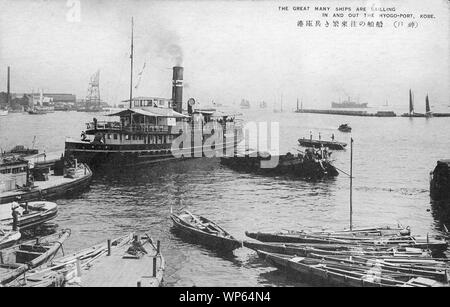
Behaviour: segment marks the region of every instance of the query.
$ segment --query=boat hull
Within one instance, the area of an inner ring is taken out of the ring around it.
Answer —
[[[57,205],[55,203],[45,202],[30,202],[28,205],[30,212],[29,214],[23,214],[19,216],[18,221],[18,226],[21,231],[36,227],[55,218],[58,213]],[[3,217],[0,221],[1,223],[12,226],[12,218],[3,219]],[[42,210],[37,208],[42,207]]]
[[[225,252],[230,252],[242,246],[242,243],[236,240],[223,237],[217,236],[201,231],[189,226],[182,222],[179,218],[174,215],[170,215],[173,222],[173,228],[175,232],[189,241],[195,242],[213,249]]]
[[[275,254],[261,251],[257,251],[259,257],[263,259],[268,263],[280,269],[287,270],[295,274],[303,280],[309,283],[342,287],[379,287],[384,286],[380,283],[368,281],[361,278],[357,278],[347,275],[329,271],[320,267],[316,267],[303,263],[301,258],[297,260],[296,258],[289,259]]]
[[[333,150],[344,150],[347,145],[346,143],[341,142],[314,140],[306,139],[302,138],[298,140],[300,146],[302,146],[312,148],[317,148],[326,147]]]
[[[279,163],[275,167],[269,168],[265,168],[261,167],[261,161],[264,161],[259,157],[231,157],[221,158],[221,163],[226,166],[238,171],[245,172],[251,172],[270,176],[287,175],[299,178],[308,179],[318,179],[334,177],[338,175],[338,172],[332,164],[326,161],[318,162],[320,161],[294,159],[290,160],[284,160],[282,155],[278,158]]]
[[[66,141],[65,146],[65,156],[77,159],[77,161],[85,163],[94,168],[103,165],[114,165],[115,168],[152,164],[164,163],[170,161],[174,161],[205,157],[202,147],[195,147],[184,154],[175,156],[172,152],[171,148],[171,144],[152,144],[130,145],[93,144],[88,142]],[[227,148],[227,152],[232,152],[234,147],[238,143],[237,142],[231,142],[224,144]],[[220,147],[217,151],[222,151],[224,147]]]
[[[89,167],[86,166],[86,174],[81,177],[69,182],[56,185],[47,188],[41,189],[33,189],[29,191],[25,191],[18,193],[13,193],[13,194],[0,197],[0,204],[12,202],[16,200],[19,195],[21,203],[22,202],[44,200],[42,199],[48,200],[57,198],[78,193],[88,188],[92,179],[92,172]]]

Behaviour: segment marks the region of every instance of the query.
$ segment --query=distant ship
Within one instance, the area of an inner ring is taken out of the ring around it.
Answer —
[[[243,109],[249,109],[250,107],[250,102],[248,100],[242,99],[240,104],[240,108]]]
[[[44,96],[41,88],[38,101],[35,101],[34,97],[34,93],[32,96],[32,106],[28,108],[27,112],[32,115],[38,115],[55,112],[54,111],[54,107],[52,106],[44,106],[44,102],[48,103],[52,100]]]
[[[331,108],[367,108],[368,103],[358,103],[350,100],[350,96],[348,99],[348,100],[341,102],[332,102],[331,106],[333,107]]]

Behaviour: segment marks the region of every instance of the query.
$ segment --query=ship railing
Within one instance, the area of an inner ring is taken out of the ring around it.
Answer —
[[[99,121],[95,124],[94,122],[86,123],[87,130],[103,129],[110,130],[126,131],[139,132],[165,132],[165,133],[169,132],[170,127],[166,126],[150,124],[141,124],[123,125],[122,123],[118,122]]]

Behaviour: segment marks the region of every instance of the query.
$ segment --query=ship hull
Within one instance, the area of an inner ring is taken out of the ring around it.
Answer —
[[[327,161],[322,161],[293,159],[289,159],[284,156],[278,156],[278,162],[276,166],[269,168],[263,168],[261,163],[263,160],[259,157],[250,157],[225,157],[221,158],[221,163],[226,166],[237,171],[255,173],[268,176],[274,176],[285,175],[303,179],[314,179],[331,178],[337,176],[338,172],[334,166]]]
[[[174,155],[171,149],[171,144],[151,144],[129,145],[92,144],[88,142],[66,141],[65,146],[65,156],[75,158],[77,161],[85,163],[94,168],[104,165],[112,165],[115,167],[124,167],[164,163],[170,161],[184,160],[188,159],[205,157],[202,146],[196,147],[189,149],[180,155]],[[237,142],[230,142],[225,144],[227,148],[227,152],[232,152]],[[216,152],[222,151],[224,147],[219,147]]]

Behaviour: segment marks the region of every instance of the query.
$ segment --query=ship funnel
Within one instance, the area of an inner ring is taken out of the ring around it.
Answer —
[[[172,105],[173,109],[177,112],[182,113],[182,106],[183,78],[183,67],[178,66],[174,66],[173,69],[172,90]]]

